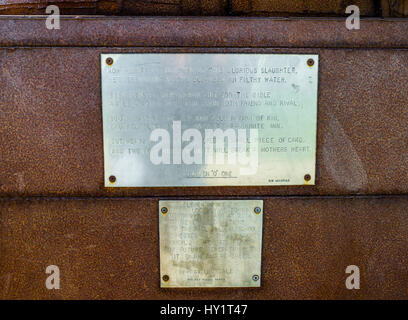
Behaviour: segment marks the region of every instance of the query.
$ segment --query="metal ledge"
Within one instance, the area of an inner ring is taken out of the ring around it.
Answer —
[[[362,19],[360,30],[348,30],[345,25],[345,19],[335,18],[254,18],[210,17],[127,17],[85,16],[62,16],[60,30],[47,30],[45,23],[47,16],[0,16],[0,46],[5,47],[161,47],[216,47],[269,48],[408,48],[408,19],[382,19],[372,18]]]

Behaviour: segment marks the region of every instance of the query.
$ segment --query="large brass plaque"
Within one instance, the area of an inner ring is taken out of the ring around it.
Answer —
[[[316,126],[317,118],[318,55],[270,54],[168,54],[101,54],[101,61],[105,186],[110,187],[210,186],[262,185],[299,185],[315,183]]]
[[[217,200],[215,201],[159,201],[160,262],[161,287],[259,287],[261,282],[262,221],[263,217],[263,200]]]

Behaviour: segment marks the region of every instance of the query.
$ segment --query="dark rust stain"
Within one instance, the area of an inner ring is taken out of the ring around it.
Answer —
[[[105,14],[119,14],[121,10],[121,6],[122,0],[56,0],[52,1],[46,0],[2,0],[0,4],[0,15],[45,15],[47,6],[51,5],[57,5],[61,15],[82,15]]]
[[[346,16],[345,10],[349,2],[340,0],[327,0],[323,2],[318,0],[293,0],[289,1],[285,0],[268,1],[264,0],[169,0],[162,1],[158,0],[55,0],[51,3],[59,6],[61,14],[67,15],[102,14],[145,15],[200,15],[204,16],[227,15],[266,16]],[[45,9],[51,2],[47,0],[2,0],[0,6],[0,14],[34,15],[45,13]],[[408,10],[407,0],[382,0],[383,14],[389,16],[406,16]],[[359,7],[361,16],[373,16],[378,15],[376,8],[376,0],[356,0],[352,3]]]
[[[381,2],[382,16],[387,17],[408,17],[408,0],[381,0]]]
[[[285,0],[277,0],[273,1],[263,0],[232,0],[232,13],[236,15],[257,16],[345,16],[346,7],[352,3],[348,1],[336,0],[328,0],[324,1],[314,0],[310,0],[306,1],[302,0],[293,0],[289,1]],[[354,0],[352,4],[359,6],[361,16],[374,16],[377,14],[374,0]]]

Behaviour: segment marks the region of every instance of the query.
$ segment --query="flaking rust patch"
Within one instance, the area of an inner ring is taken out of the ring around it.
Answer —
[[[262,222],[263,218],[263,200],[243,200],[183,201],[159,201],[160,265],[161,287],[259,287],[261,282]]]

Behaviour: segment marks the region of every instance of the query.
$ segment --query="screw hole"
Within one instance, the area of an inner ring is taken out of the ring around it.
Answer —
[[[305,182],[306,181],[310,181],[311,179],[311,175],[310,174],[306,174],[304,177]]]
[[[112,65],[113,63],[113,58],[109,57],[106,59],[106,64],[108,65]]]
[[[161,209],[161,213],[164,214],[165,214],[169,211],[168,210],[166,207],[162,207]]]
[[[310,59],[307,60],[307,64],[310,68],[311,67],[314,65],[314,60],[310,58]]]
[[[113,175],[112,174],[109,178],[109,180],[111,183],[115,183],[116,181],[116,177]]]
[[[162,279],[164,282],[168,282],[169,280],[169,276],[168,275],[164,275],[162,278]]]
[[[254,211],[256,214],[260,214],[261,212],[261,208],[259,207],[255,207]]]
[[[259,280],[259,276],[257,275],[253,275],[252,280],[254,281],[258,281]]]

